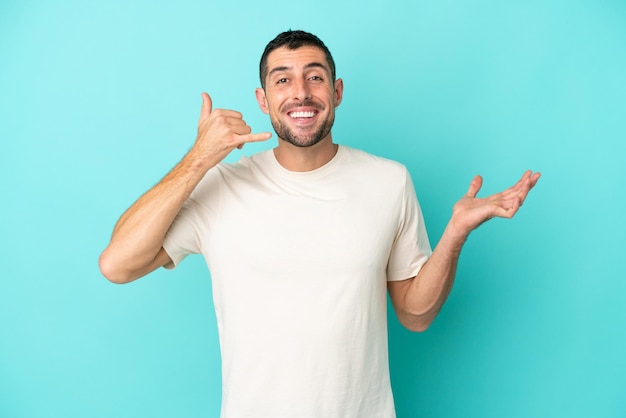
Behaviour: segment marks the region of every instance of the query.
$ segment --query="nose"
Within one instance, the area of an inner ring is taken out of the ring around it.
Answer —
[[[294,88],[293,95],[295,100],[302,101],[308,100],[311,98],[311,94],[310,87],[304,79],[301,79],[294,83]]]

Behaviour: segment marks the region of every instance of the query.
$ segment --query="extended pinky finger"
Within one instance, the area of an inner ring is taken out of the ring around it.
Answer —
[[[271,138],[272,134],[269,132],[265,132],[261,133],[244,135],[242,136],[243,142],[259,142],[267,140]]]

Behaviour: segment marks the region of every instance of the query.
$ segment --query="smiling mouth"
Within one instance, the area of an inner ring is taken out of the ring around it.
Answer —
[[[287,114],[293,119],[306,119],[311,118],[315,116],[316,112],[312,111],[294,111],[296,112],[291,112]]]

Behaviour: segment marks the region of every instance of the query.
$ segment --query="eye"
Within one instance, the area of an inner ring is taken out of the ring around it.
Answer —
[[[321,76],[313,75],[315,76],[311,76],[309,79],[312,81],[320,82],[324,80],[323,79]]]
[[[283,84],[287,82],[289,80],[286,78],[281,78],[276,81],[276,84]]]

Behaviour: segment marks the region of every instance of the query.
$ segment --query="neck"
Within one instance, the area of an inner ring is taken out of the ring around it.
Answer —
[[[311,147],[298,147],[279,138],[278,148],[274,148],[274,154],[279,164],[289,171],[300,172],[311,171],[321,167],[330,161],[336,154],[338,146],[332,142],[332,137],[330,135]]]

